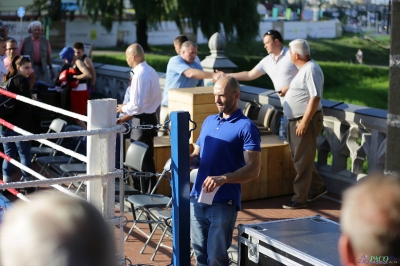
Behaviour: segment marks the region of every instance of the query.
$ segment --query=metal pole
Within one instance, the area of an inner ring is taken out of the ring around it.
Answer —
[[[20,44],[22,41],[22,22],[23,18],[21,16],[20,21]]]
[[[190,191],[189,164],[189,120],[190,116],[188,112],[179,111],[177,112],[171,112],[171,154],[172,162],[171,166],[172,180],[172,196],[173,200],[172,217],[173,224],[172,228],[173,234],[173,266],[183,266],[190,265],[190,216],[189,195]]]
[[[390,29],[389,29],[391,26],[391,1],[389,0],[388,9],[388,17],[387,22],[388,20],[387,29],[387,33],[388,35],[390,33]]]
[[[389,72],[389,91],[388,95],[387,134],[386,148],[385,171],[386,174],[391,174],[400,177],[400,166],[399,162],[400,152],[400,106],[398,103],[400,100],[400,0],[393,0],[391,9],[393,15],[391,16],[392,20],[390,33],[391,33]]]

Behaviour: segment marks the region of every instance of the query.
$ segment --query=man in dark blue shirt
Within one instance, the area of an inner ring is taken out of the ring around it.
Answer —
[[[191,239],[196,258],[197,265],[230,265],[227,251],[231,244],[237,213],[241,207],[241,184],[258,177],[260,170],[261,152],[259,131],[253,122],[247,117],[242,112],[238,107],[238,101],[240,94],[240,86],[236,79],[228,76],[217,81],[214,87],[215,102],[220,114],[208,116],[202,126],[201,132],[195,146],[195,150],[191,155],[191,159],[197,158],[200,162],[197,177],[190,195],[191,221]],[[212,198],[208,203],[204,198]]]

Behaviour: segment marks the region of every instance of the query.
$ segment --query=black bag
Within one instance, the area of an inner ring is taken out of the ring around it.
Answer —
[[[16,100],[7,96],[0,94],[0,118],[4,118],[13,113]],[[18,75],[15,75],[8,80],[0,83],[0,87],[1,89],[9,91],[10,89],[11,84],[12,80]]]

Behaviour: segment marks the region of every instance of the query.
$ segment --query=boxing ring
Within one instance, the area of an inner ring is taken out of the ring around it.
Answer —
[[[81,181],[88,181],[86,195],[86,199],[98,209],[102,214],[104,218],[110,225],[110,230],[114,230],[114,226],[119,226],[120,239],[119,244],[118,261],[120,265],[125,265],[124,252],[123,230],[124,226],[124,182],[120,182],[120,216],[115,216],[115,178],[123,178],[123,170],[115,170],[115,144],[116,134],[126,132],[126,127],[119,125],[115,126],[116,120],[116,113],[117,101],[114,99],[105,99],[88,101],[88,117],[78,114],[12,93],[6,90],[0,89],[0,93],[9,97],[56,113],[87,122],[88,130],[68,132],[39,134],[34,134],[23,129],[15,126],[0,118],[0,124],[22,135],[19,136],[7,137],[0,137],[0,143],[34,140],[66,154],[82,162],[87,163],[87,174],[80,176],[61,177],[55,178],[47,178],[28,167],[0,152],[0,157],[34,176],[37,180],[7,183],[0,182],[0,190],[6,189],[22,200],[29,201],[29,199],[17,191],[16,188],[50,186],[70,196],[82,198],[59,184]],[[72,137],[76,136],[87,136],[87,156],[86,156],[65,148],[46,139]],[[120,144],[122,147],[122,140]]]
[[[2,153],[0,155],[4,159],[27,172],[39,180],[7,183],[0,183],[0,190],[6,189],[22,200],[29,201],[29,199],[17,191],[16,188],[50,186],[68,195],[81,198],[60,184],[81,181],[87,181],[86,192],[86,200],[92,204],[98,209],[110,226],[110,230],[115,230],[114,226],[119,226],[119,250],[117,257],[119,265],[125,265],[126,260],[124,256],[124,228],[127,222],[124,212],[124,171],[115,169],[116,134],[127,133],[127,125],[116,125],[116,113],[117,103],[116,99],[88,100],[88,115],[84,116],[0,89],[0,93],[14,99],[57,113],[86,122],[88,130],[55,133],[33,134],[15,126],[0,118],[0,124],[22,135],[0,138],[0,143],[34,140],[53,148],[87,164],[87,174],[83,175],[66,177],[48,178],[27,167]],[[190,265],[190,220],[188,216],[189,210],[189,139],[190,133],[189,129],[190,115],[184,110],[170,113],[171,120],[162,125],[142,125],[130,127],[129,129],[146,129],[154,127],[170,130],[171,149],[172,201],[172,219],[174,227],[173,234],[173,265]],[[87,156],[78,153],[60,146],[46,139],[64,138],[78,136],[87,136]],[[120,194],[119,204],[120,212],[119,216],[115,216],[115,178],[120,178],[119,187]],[[120,158],[123,158],[123,138],[121,135],[120,140]],[[120,167],[122,170],[122,161]]]

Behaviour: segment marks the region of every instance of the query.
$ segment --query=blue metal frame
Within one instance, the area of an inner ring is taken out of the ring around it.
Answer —
[[[179,111],[177,112],[171,112],[170,116],[171,124],[171,130],[170,134],[171,138],[171,155],[172,161],[171,165],[172,181],[172,195],[173,199],[172,216],[173,226],[172,224],[173,238],[173,266],[183,266],[190,265],[190,202],[189,200],[190,186],[189,151],[189,121],[190,117],[189,112]]]

